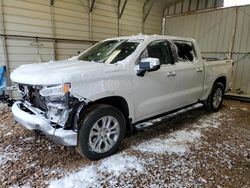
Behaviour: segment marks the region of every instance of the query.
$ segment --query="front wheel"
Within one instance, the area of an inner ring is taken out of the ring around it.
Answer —
[[[116,108],[109,105],[101,104],[99,105],[95,105],[90,108],[86,113],[81,121],[81,126],[79,130],[78,139],[78,149],[81,155],[83,155],[89,159],[96,160],[107,157],[115,153],[124,137],[126,129],[125,121],[122,113]]]
[[[205,106],[207,110],[207,111],[211,112],[215,112],[219,110],[221,107],[223,102],[224,90],[224,85],[222,83],[218,82],[217,81],[214,85],[208,98],[205,102]]]

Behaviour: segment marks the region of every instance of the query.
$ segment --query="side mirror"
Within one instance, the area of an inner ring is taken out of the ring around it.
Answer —
[[[139,70],[137,72],[137,76],[139,76],[143,77],[145,75],[146,71],[151,72],[151,71],[155,71],[159,69],[160,69],[160,60],[157,58],[144,58],[146,59],[142,59],[139,63]]]

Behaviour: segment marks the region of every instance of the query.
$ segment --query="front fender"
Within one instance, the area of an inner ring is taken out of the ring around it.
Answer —
[[[129,81],[121,83],[119,80],[110,80],[106,81],[104,80],[100,80],[102,81],[91,82],[83,84],[78,83],[72,84],[71,85],[71,95],[72,95],[85,105],[90,102],[94,102],[101,99],[109,97],[121,97],[125,99],[128,105],[129,111],[129,118],[134,118],[134,114],[133,101],[132,103],[133,98],[133,94],[131,91],[130,84],[129,86]]]

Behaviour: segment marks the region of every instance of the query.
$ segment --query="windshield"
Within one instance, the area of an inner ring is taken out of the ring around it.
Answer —
[[[109,41],[104,41],[99,43],[88,50],[79,57],[79,60],[88,61],[92,61],[100,63],[106,63],[111,64],[123,60],[133,53],[137,47],[141,40],[136,40],[132,41],[128,40],[107,40]]]

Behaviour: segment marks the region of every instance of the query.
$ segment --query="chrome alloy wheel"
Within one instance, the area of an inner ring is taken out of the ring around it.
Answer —
[[[218,108],[221,103],[223,95],[223,92],[221,88],[217,88],[215,92],[214,93],[212,101],[213,106],[215,109]]]
[[[120,126],[117,119],[115,117],[111,116],[105,116],[96,121],[91,129],[89,136],[89,145],[92,150],[93,151],[97,153],[104,153],[110,150],[116,143],[119,137],[120,131]]]

